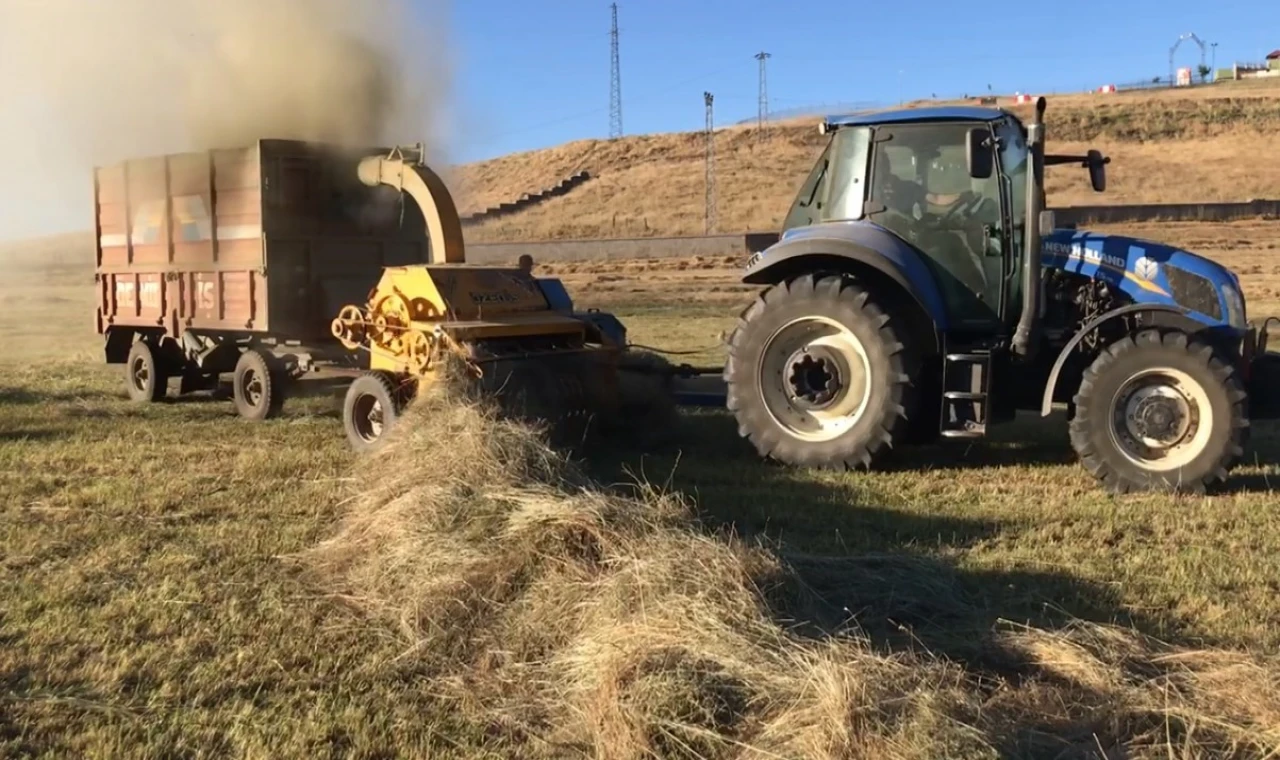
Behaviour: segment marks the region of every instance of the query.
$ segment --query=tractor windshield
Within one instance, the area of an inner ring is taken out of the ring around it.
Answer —
[[[844,128],[835,133],[827,148],[819,158],[808,177],[800,188],[784,222],[783,230],[821,222],[861,219],[866,192],[866,176],[871,131],[867,128]]]

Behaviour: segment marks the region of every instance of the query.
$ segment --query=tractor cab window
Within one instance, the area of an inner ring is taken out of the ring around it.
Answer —
[[[866,193],[866,180],[870,138],[870,128],[845,128],[837,132],[833,141],[831,176],[827,199],[822,216],[825,221],[854,220],[862,218]]]
[[[996,136],[999,142],[999,158],[1001,170],[1009,178],[1010,206],[1012,222],[1016,230],[1021,228],[1025,220],[1026,210],[1026,184],[1028,180],[1028,151],[1026,137],[1016,122],[1010,118],[1006,118],[996,124]],[[1015,238],[1020,244],[1021,236]]]
[[[935,275],[953,318],[961,325],[984,326],[1000,318],[1000,296],[1003,279],[1004,236],[999,232],[1001,216],[1000,180],[995,173],[988,179],[976,180],[969,177],[966,159],[966,135],[973,122],[944,124],[930,123],[900,125],[878,129],[873,160],[869,219],[890,230],[921,252]]]
[[[819,157],[809,175],[801,186],[784,221],[783,230],[806,226],[821,220],[821,205],[825,195],[826,181],[833,151],[833,139]]]
[[[842,128],[834,134],[827,148],[819,158],[809,176],[801,187],[784,223],[784,229],[829,221],[854,220],[862,218],[866,192],[866,182],[870,137],[869,128]]]
[[[1026,137],[1019,125],[1013,118],[1007,117],[996,123],[995,134],[998,141],[998,156],[1000,169],[1003,174],[1008,201],[1010,230],[1005,237],[1006,267],[1008,287],[1007,301],[1012,304],[1020,303],[1022,297],[1020,272],[1024,242],[1024,227],[1026,220],[1026,195],[1028,178],[1029,156]]]

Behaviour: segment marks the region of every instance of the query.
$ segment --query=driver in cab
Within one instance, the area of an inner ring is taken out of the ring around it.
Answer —
[[[883,156],[890,170],[879,173],[880,197],[888,212],[882,224],[918,248],[945,273],[940,284],[965,301],[986,290],[989,277],[1000,278],[1000,257],[988,255],[987,248],[999,245],[985,234],[984,227],[994,228],[999,224],[998,180],[994,175],[985,181],[969,177],[963,149],[938,151],[934,146],[919,148],[899,143],[895,152],[886,150]]]

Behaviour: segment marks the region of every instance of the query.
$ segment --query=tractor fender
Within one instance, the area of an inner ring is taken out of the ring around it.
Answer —
[[[936,340],[939,333],[947,329],[945,305],[933,274],[916,251],[890,233],[869,225],[851,225],[845,229],[817,234],[805,234],[783,239],[752,259],[742,277],[742,282],[749,284],[774,284],[799,274],[825,270],[849,272],[869,268],[896,284],[916,302],[922,315],[928,316]]]
[[[1060,351],[1046,381],[1041,410],[1042,416],[1049,416],[1060,373],[1069,357],[1088,334],[1101,325],[1114,319],[1142,312],[1148,313],[1155,318],[1153,322],[1158,325],[1179,327],[1195,333],[1205,326],[1190,316],[1189,310],[1177,306],[1146,303],[1148,304],[1131,304],[1113,309],[1100,315],[1083,326]]]

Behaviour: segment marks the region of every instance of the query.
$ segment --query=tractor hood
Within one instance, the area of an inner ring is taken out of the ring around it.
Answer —
[[[1068,229],[1058,229],[1042,237],[1041,253],[1043,266],[1102,280],[1125,293],[1136,303],[1153,303],[1179,306],[1192,312],[1191,316],[1207,325],[1245,328],[1245,316],[1238,278],[1232,271],[1205,257],[1168,245],[1131,237]]]

